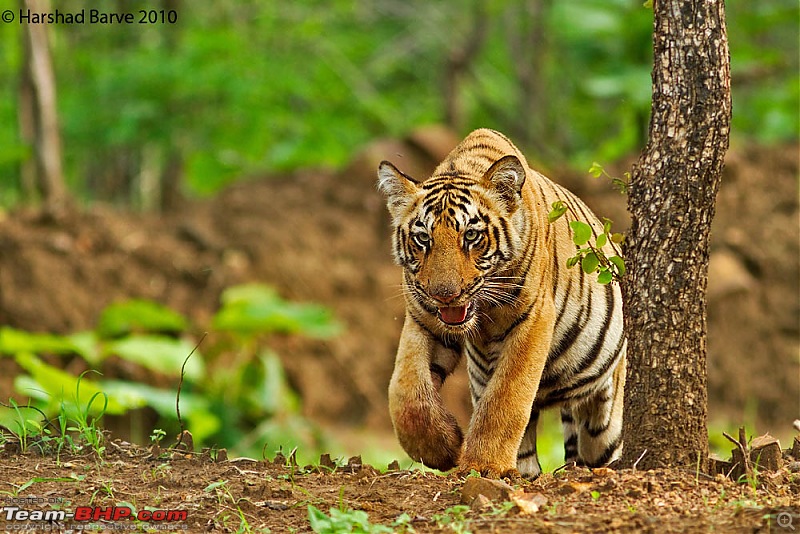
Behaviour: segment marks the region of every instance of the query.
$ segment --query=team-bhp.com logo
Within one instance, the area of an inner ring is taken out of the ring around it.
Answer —
[[[5,506],[0,509],[0,518],[4,519],[9,522],[20,522],[63,523],[68,521],[81,522],[93,522],[104,521],[108,522],[129,521],[136,521],[162,523],[185,522],[188,516],[187,510],[142,510],[136,511],[129,507],[124,506],[104,507],[96,506],[92,507],[86,506],[75,507],[74,513],[62,510],[27,510],[17,506]]]

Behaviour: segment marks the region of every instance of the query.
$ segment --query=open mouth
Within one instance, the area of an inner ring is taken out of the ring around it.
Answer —
[[[438,308],[440,321],[452,326],[459,325],[466,322],[471,307],[471,303],[466,303],[465,305],[448,307],[442,307]]]

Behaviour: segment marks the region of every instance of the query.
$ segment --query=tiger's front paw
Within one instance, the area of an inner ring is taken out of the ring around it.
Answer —
[[[511,454],[506,461],[501,460],[502,456],[499,454],[480,454],[473,449],[471,451],[468,446],[463,454],[459,463],[458,470],[459,475],[465,476],[469,474],[473,471],[480,473],[483,477],[496,479],[508,477],[515,479],[520,477],[515,461],[516,456]]]
[[[402,446],[412,459],[422,462],[426,466],[443,471],[447,471],[458,465],[463,441],[463,433],[454,416],[442,408],[437,409],[419,406],[405,406],[394,418],[395,431]]]
[[[467,463],[461,462],[458,467],[457,472],[458,476],[465,477],[477,471],[483,478],[495,479],[510,478],[513,480],[521,479],[521,476],[516,467],[510,467],[492,463],[485,463],[473,462]]]

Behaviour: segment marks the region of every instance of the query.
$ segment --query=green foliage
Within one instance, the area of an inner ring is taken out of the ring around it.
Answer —
[[[273,288],[257,284],[249,284],[230,288],[224,291],[222,297],[223,306],[214,317],[212,324],[214,328],[248,336],[263,332],[298,334],[318,338],[326,338],[338,334],[342,328],[332,317],[328,310],[318,305],[291,303],[281,299]]]
[[[566,264],[567,268],[571,268],[579,264],[585,274],[598,274],[597,282],[604,285],[615,281],[619,282],[626,272],[623,258],[617,254],[607,255],[606,253],[609,242],[615,245],[620,244],[624,238],[622,234],[610,232],[612,221],[603,218],[603,232],[596,235],[592,226],[576,219],[569,221],[569,226],[572,231],[572,238],[576,248],[575,255],[567,259]],[[569,211],[577,219],[577,215],[572,208],[562,201],[557,201],[552,204],[548,217],[551,225]]]
[[[626,194],[628,193],[631,176],[630,172],[624,172],[624,178],[615,177],[611,175],[605,170],[603,166],[594,161],[588,172],[597,178],[604,176],[610,180],[612,185],[622,194]]]
[[[302,446],[306,454],[315,456],[325,441],[323,434],[301,414],[300,398],[290,389],[278,355],[263,346],[265,337],[275,333],[324,337],[334,335],[341,328],[328,311],[317,305],[292,303],[282,300],[272,288],[256,285],[230,287],[223,295],[223,305],[213,319],[215,342],[204,355],[197,351],[187,360],[195,347],[185,332],[190,329],[188,321],[177,313],[155,303],[136,301],[113,304],[103,311],[96,330],[65,336],[29,333],[5,327],[0,330],[0,356],[12,356],[24,371],[15,378],[15,390],[30,398],[31,408],[22,407],[12,401],[11,410],[0,410],[0,425],[20,437],[20,442],[28,444],[31,431],[40,435],[48,427],[37,422],[41,414],[54,417],[59,437],[77,435],[81,440],[102,454],[102,435],[97,424],[104,414],[123,415],[134,409],[150,408],[160,416],[159,427],[170,429],[171,436],[177,432],[176,394],[178,381],[183,381],[180,399],[181,413],[197,444],[209,443],[257,456],[266,442],[272,448]],[[77,377],[41,359],[43,355],[82,358],[87,367],[103,368],[109,358],[117,358],[136,369],[170,379],[173,386],[164,388],[122,379],[97,378],[84,373]]]
[[[466,516],[470,511],[470,507],[465,505],[455,505],[448,508],[442,513],[433,515],[432,519],[436,523],[438,527],[443,528],[447,527],[454,532],[464,534],[469,533],[468,527],[469,521]]]
[[[360,533],[364,534],[393,533],[393,529],[382,525],[370,524],[367,512],[358,510],[330,508],[330,515],[328,515],[309,503],[308,508],[308,513],[310,525],[313,531],[319,534]]]
[[[100,315],[96,329],[97,333],[100,337],[109,339],[140,332],[178,333],[187,329],[188,322],[182,315],[160,304],[150,301],[134,299],[112,304],[105,308]]]
[[[178,25],[50,26],[67,174],[73,190],[83,195],[117,199],[145,190],[144,176],[162,171],[173,157],[182,163],[187,191],[209,195],[239,177],[305,167],[344,165],[357,147],[375,137],[404,134],[417,125],[444,121],[446,104],[453,96],[462,104],[462,130],[485,125],[509,132],[538,157],[580,162],[617,159],[643,146],[650,104],[652,10],[630,0],[578,0],[542,3],[534,20],[520,2],[488,2],[478,16],[462,2],[365,3],[304,1],[285,3],[199,0],[181,5]],[[768,2],[730,2],[726,7],[733,73],[734,135],[772,142],[798,138],[799,89],[797,3],[793,0],[775,0]],[[33,149],[21,140],[18,124],[18,78],[23,56],[20,25],[9,24],[0,32],[0,76],[10,82],[0,86],[0,204],[16,203],[21,193],[19,165],[30,158]],[[476,39],[476,17],[486,25],[486,36],[454,96],[445,93],[441,82],[449,60]],[[517,72],[535,62],[539,107],[534,116],[521,112],[528,97]],[[67,0],[61,6],[65,11],[82,7],[76,0]],[[518,57],[531,40],[536,54]]]

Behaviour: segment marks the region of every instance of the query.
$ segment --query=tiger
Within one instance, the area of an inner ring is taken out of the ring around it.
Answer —
[[[378,189],[384,194],[393,228],[391,240],[394,260],[402,269],[402,291],[405,302],[405,316],[388,391],[389,411],[397,440],[413,460],[442,471],[478,472],[487,477],[522,476],[535,479],[542,472],[536,449],[537,422],[542,409],[560,408],[565,462],[593,467],[606,465],[620,457],[626,353],[620,284],[602,285],[579,268],[567,269],[565,260],[576,253],[567,218],[548,222],[549,207],[560,199],[599,236],[604,225],[577,196],[531,168],[518,148],[502,132],[480,128],[463,139],[423,182],[410,177],[386,160],[378,167]],[[466,432],[443,403],[440,388],[465,357],[473,410]],[[610,240],[602,250],[609,256],[618,252]]]

